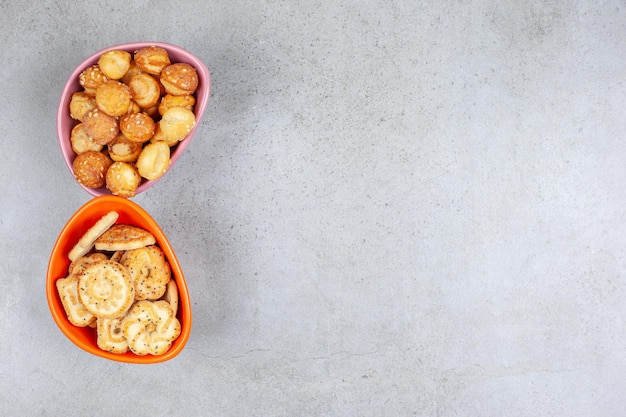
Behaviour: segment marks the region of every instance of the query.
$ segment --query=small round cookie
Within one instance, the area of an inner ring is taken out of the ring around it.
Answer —
[[[97,64],[95,64],[85,69],[79,76],[79,83],[83,88],[86,93],[92,96],[95,96],[96,88],[101,84],[109,80],[99,67]]]
[[[106,188],[110,190],[113,195],[127,198],[134,197],[137,189],[141,182],[141,178],[135,166],[130,163],[117,161],[112,164],[107,171],[106,178]]]
[[[184,63],[174,63],[164,68],[160,75],[160,81],[168,94],[177,95],[189,95],[194,93],[198,87],[199,81],[198,75],[196,69],[191,65]]]
[[[75,274],[72,274],[65,278],[61,278],[56,281],[56,287],[60,298],[68,319],[73,325],[80,327],[86,327],[95,321],[96,317],[92,313],[87,310],[80,300],[78,292],[79,275]]]
[[[96,90],[95,98],[98,108],[103,112],[113,117],[121,116],[127,112],[131,104],[131,95],[130,88],[125,84],[118,81],[111,80],[100,84]]]
[[[145,145],[136,162],[136,165],[141,176],[149,180],[154,180],[159,178],[169,169],[170,163],[170,147],[164,141],[157,141],[146,145]]]
[[[72,94],[69,106],[70,110],[70,115],[73,119],[78,121],[82,121],[83,117],[88,111],[93,109],[97,107],[97,105],[94,97],[88,94],[83,91],[79,92]]]
[[[135,162],[142,150],[142,143],[131,141],[120,132],[113,141],[109,142],[107,146],[108,150],[109,156],[113,161],[128,162]]]
[[[193,112],[183,107],[172,107],[165,111],[161,119],[158,123],[164,136],[166,137],[168,142],[181,141],[191,132],[195,124],[195,116]]]
[[[95,261],[108,259],[107,255],[103,253],[98,252],[95,252],[82,256],[70,262],[68,269],[68,274],[79,274],[83,272],[88,264],[95,262]]]
[[[70,136],[70,141],[72,149],[76,154],[82,153],[90,150],[95,151],[102,151],[103,145],[95,143],[87,134],[82,123],[78,123],[72,130]]]
[[[130,67],[131,58],[132,58],[131,54],[122,50],[110,50],[103,53],[98,60],[98,65],[104,74],[111,80],[119,80],[127,73]]]
[[[157,75],[160,74],[163,69],[171,63],[168,53],[165,49],[157,46],[148,46],[135,52],[134,56],[134,60],[138,68],[143,71],[148,73]]]
[[[151,117],[144,113],[132,113],[130,114],[126,114],[121,117],[119,123],[119,127],[122,134],[127,138],[132,141],[141,143],[146,142],[154,135],[156,126],[155,122]]]
[[[126,74],[122,77],[121,81],[126,84],[128,84],[131,78],[135,75],[143,72],[137,65],[133,58],[131,60],[130,65],[128,70]]]
[[[154,142],[161,141],[166,143],[169,147],[171,147],[175,146],[179,142],[178,138],[174,137],[175,138],[168,138],[163,131],[160,124],[158,122],[156,125],[155,135],[151,138],[150,142]]]
[[[105,113],[98,108],[96,108],[89,111],[84,115],[82,124],[86,134],[96,143],[101,145],[105,145],[112,141],[119,134],[119,128],[118,121],[113,117]]]
[[[156,300],[162,297],[165,293],[171,278],[171,268],[162,250],[157,245],[150,245],[145,247],[126,251],[119,262],[127,268],[133,280],[135,288],[135,300]]]
[[[118,354],[125,354],[128,350],[128,345],[121,326],[122,318],[97,318],[97,344],[100,349]]]
[[[133,303],[134,299],[134,288],[131,276],[124,266],[116,262],[108,260],[101,260],[89,264],[79,276],[79,283],[78,290],[81,301],[87,310],[95,316],[99,318],[115,318],[123,316]]]
[[[122,329],[130,350],[137,355],[160,355],[166,353],[170,348],[173,341],[181,334],[181,326],[179,320],[174,316],[170,306],[167,302],[162,300],[154,301],[141,300],[135,302],[122,321]]]
[[[169,94],[167,94],[161,98],[158,109],[161,116],[170,108],[175,107],[183,107],[191,111],[193,111],[196,101],[195,97],[192,95],[184,95],[176,96]]]
[[[134,101],[142,108],[148,108],[158,103],[161,95],[161,88],[158,81],[151,75],[146,73],[140,73],[132,77],[128,82],[129,87]]]
[[[106,173],[112,162],[110,158],[101,152],[93,151],[87,151],[77,155],[73,162],[73,170],[76,180],[83,186],[91,188],[99,188],[104,186],[106,181]]]

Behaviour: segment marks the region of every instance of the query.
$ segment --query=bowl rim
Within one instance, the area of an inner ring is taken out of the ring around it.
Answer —
[[[57,140],[60,147],[63,159],[74,181],[89,194],[95,197],[112,194],[106,187],[96,188],[89,188],[77,182],[74,177],[72,162],[66,155],[73,153],[69,139],[64,137],[64,121],[68,115],[68,111],[71,94],[77,91],[74,87],[81,72],[88,67],[96,63],[99,58],[104,52],[117,49],[132,52],[148,46],[158,46],[176,54],[185,56],[185,62],[189,63],[195,67],[199,76],[200,83],[196,93],[196,104],[194,108],[194,113],[196,117],[196,122],[186,138],[176,145],[176,149],[172,153],[170,161],[171,168],[182,155],[201,124],[210,97],[211,77],[207,66],[196,55],[181,47],[167,42],[151,41],[144,41],[112,45],[100,49],[82,60],[71,73],[67,80],[61,93],[57,109],[56,122]],[[136,191],[135,196],[147,190],[161,180],[164,175],[154,180],[143,180]],[[175,62],[183,62],[179,60]]]
[[[49,309],[55,322],[63,334],[73,343],[80,348],[96,356],[119,362],[138,364],[152,364],[167,361],[178,355],[184,348],[190,336],[192,325],[192,309],[188,289],[182,268],[170,243],[163,231],[153,218],[140,206],[132,201],[118,196],[107,195],[94,198],[82,205],[68,220],[57,237],[50,255],[46,275],[46,296]],[[177,316],[181,322],[181,333],[167,352],[161,355],[151,355],[141,356],[128,352],[124,354],[116,354],[101,349],[95,344],[88,343],[76,335],[76,331],[87,332],[70,323],[63,309],[56,287],[56,281],[65,276],[59,276],[59,269],[67,271],[69,260],[63,251],[63,247],[73,247],[72,243],[67,243],[67,236],[74,228],[76,223],[88,218],[91,225],[102,215],[111,210],[119,211],[121,218],[131,216],[146,224],[155,237],[159,245],[165,254],[171,268],[173,277],[177,283],[179,295],[179,308]],[[65,258],[62,269],[58,263]]]

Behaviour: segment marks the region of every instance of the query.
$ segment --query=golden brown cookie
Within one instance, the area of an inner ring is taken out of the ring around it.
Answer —
[[[130,114],[126,114],[120,118],[119,125],[120,130],[125,137],[132,141],[141,143],[149,141],[155,133],[156,125],[153,119],[145,113],[132,113]]]
[[[158,109],[160,115],[162,116],[169,108],[174,107],[183,107],[191,111],[193,111],[196,101],[195,97],[192,95],[184,95],[176,96],[169,94],[165,94],[161,99]]]
[[[78,123],[72,130],[70,134],[70,141],[72,149],[76,154],[82,153],[88,151],[102,151],[103,145],[96,143],[89,137],[85,131],[82,123]]]
[[[95,97],[98,108],[103,112],[113,117],[121,116],[127,112],[131,104],[131,97],[132,99],[130,88],[125,84],[118,81],[110,80],[99,85],[96,90]]]
[[[83,88],[86,93],[92,96],[95,96],[96,88],[101,84],[109,80],[99,67],[97,64],[89,67],[84,70],[79,76],[79,83]]]
[[[173,141],[174,142],[183,140],[191,131],[195,124],[195,116],[193,112],[183,107],[175,106],[177,107],[172,107],[165,111],[161,119],[158,123],[161,130],[167,142]]]
[[[174,316],[176,316],[178,309],[179,298],[178,293],[178,288],[175,279],[171,279],[168,283],[166,291],[162,298],[163,300],[167,301],[172,309]]]
[[[73,170],[76,180],[85,187],[94,188],[99,188],[105,185],[107,171],[112,162],[110,158],[101,152],[93,151],[87,151],[77,155],[73,162]]]
[[[89,253],[94,246],[95,240],[105,232],[112,226],[113,226],[119,217],[119,213],[115,211],[109,211],[95,222],[81,237],[68,254],[68,258],[73,262]]]
[[[158,141],[145,145],[136,162],[136,165],[141,176],[149,180],[154,180],[160,178],[169,169],[170,163],[170,147],[164,141]]]
[[[135,288],[135,300],[156,300],[162,297],[165,293],[171,278],[171,271],[170,266],[162,250],[157,245],[151,245],[137,249],[126,251],[119,262],[127,268],[133,280]]]
[[[154,74],[158,75],[163,69],[171,63],[168,53],[165,49],[157,46],[148,46],[135,52],[134,57],[134,61],[139,69],[150,74]]]
[[[70,110],[70,115],[74,120],[81,121],[86,113],[91,110],[97,107],[96,102],[94,96],[88,94],[83,91],[81,91],[72,94],[69,106]]]
[[[68,274],[79,274],[83,272],[87,265],[96,261],[101,260],[105,260],[109,258],[103,253],[95,252],[83,256],[70,262],[68,269]]]
[[[95,246],[96,250],[109,251],[131,250],[154,244],[156,243],[156,239],[152,233],[142,228],[127,224],[115,224],[95,240]]]
[[[164,68],[160,75],[160,81],[168,94],[177,95],[190,95],[194,93],[198,87],[199,81],[198,75],[196,69],[191,65],[184,63],[174,63]]]
[[[56,282],[56,287],[63,306],[68,319],[73,325],[80,327],[86,327],[95,321],[96,317],[90,312],[86,308],[81,301],[78,293],[79,275],[74,274],[64,278],[58,279]]]
[[[113,117],[103,112],[98,107],[89,111],[84,115],[82,124],[86,134],[97,144],[106,145],[116,137],[119,132],[119,126],[117,120]]]
[[[148,108],[157,104],[161,96],[161,88],[158,81],[151,75],[146,73],[139,73],[132,77],[128,82],[129,87],[134,101],[142,108]]]
[[[131,141],[122,134],[121,133],[116,136],[116,138],[107,145],[110,158],[114,161],[127,162],[132,162],[136,161],[142,149],[142,143]]]
[[[120,354],[126,353],[128,350],[128,344],[124,336],[121,324],[122,322],[122,318],[97,318],[97,344],[100,349],[113,353]]]
[[[134,353],[141,356],[149,354],[154,355],[160,355],[165,353],[170,349],[172,342],[181,334],[181,327],[180,323],[173,313],[169,304],[164,300],[154,301],[141,300],[135,302],[122,321],[122,329],[130,350]]]
[[[89,264],[79,276],[79,282],[78,291],[81,301],[87,310],[95,316],[99,318],[115,318],[123,316],[130,307],[134,300],[134,286],[130,275],[126,268],[116,262],[108,260],[101,260]]]
[[[141,182],[141,178],[135,166],[127,162],[115,161],[109,168],[106,175],[106,188],[110,190],[113,195],[127,198],[134,197],[137,189]]]
[[[119,80],[127,73],[130,67],[131,58],[132,58],[131,54],[122,50],[110,50],[102,53],[98,60],[98,65],[104,74],[111,80]]]

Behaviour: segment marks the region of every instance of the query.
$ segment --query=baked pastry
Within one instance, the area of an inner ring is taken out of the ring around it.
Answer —
[[[178,293],[178,288],[175,279],[171,279],[168,283],[166,291],[162,298],[163,300],[167,301],[172,309],[174,316],[176,316],[178,309],[179,298]]]
[[[154,74],[156,75],[160,74],[163,69],[171,63],[168,53],[165,49],[157,46],[148,46],[136,51],[134,55],[134,61],[139,69],[150,74]]]
[[[129,68],[125,75],[122,77],[121,81],[126,84],[128,84],[131,78],[135,75],[144,72],[139,68],[134,60],[135,59],[131,59]]]
[[[155,133],[156,126],[154,121],[151,117],[144,113],[130,113],[122,116],[119,121],[119,129],[125,137],[132,141],[141,143],[149,141]]]
[[[127,198],[134,197],[137,189],[141,182],[141,178],[135,166],[127,162],[116,161],[112,163],[107,172],[106,177],[106,188],[110,190],[113,195]]]
[[[102,151],[103,145],[96,143],[89,137],[85,131],[82,122],[73,127],[70,136],[70,140],[71,146],[73,151],[77,154],[91,150],[94,151]]]
[[[125,224],[115,224],[95,240],[95,246],[96,250],[107,251],[123,251],[135,249],[155,244],[156,240],[153,234],[146,230],[137,226]]]
[[[170,164],[170,147],[164,141],[156,141],[145,145],[136,162],[137,169],[142,177],[151,180],[159,179],[169,168]]]
[[[71,118],[78,121],[82,121],[83,117],[88,111],[93,109],[97,107],[96,102],[94,96],[88,94],[83,91],[73,93],[69,104],[70,114]]]
[[[128,82],[129,87],[134,101],[142,108],[148,108],[157,104],[161,96],[161,87],[155,77],[146,73],[139,73],[132,77]]]
[[[102,145],[106,145],[116,137],[119,132],[119,126],[117,120],[113,117],[105,113],[98,108],[94,108],[86,113],[83,118],[83,126],[86,134],[96,143]]]
[[[116,136],[116,138],[107,144],[109,156],[113,161],[128,162],[132,162],[136,161],[142,149],[142,143],[131,141],[121,133]]]
[[[110,259],[103,253],[98,252],[94,252],[89,254],[82,256],[75,260],[70,262],[68,269],[68,274],[79,274],[83,272],[87,265],[93,262],[100,260]]]
[[[174,107],[183,107],[191,111],[193,111],[196,101],[195,97],[192,95],[182,95],[178,96],[167,94],[161,98],[158,109],[160,115],[162,116],[169,108]]]
[[[65,278],[61,278],[56,281],[56,287],[62,304],[68,319],[72,324],[78,327],[87,327],[97,319],[82,303],[78,293],[79,275],[75,274],[72,274]]]
[[[102,152],[92,151],[87,151],[77,155],[73,162],[73,172],[76,179],[83,186],[91,188],[99,188],[105,186],[105,176],[108,169],[112,162],[110,158]]]
[[[164,68],[160,74],[160,81],[168,94],[177,95],[189,95],[194,93],[198,87],[199,81],[198,75],[196,70],[193,66],[186,63],[174,63]]]
[[[99,109],[110,116],[117,117],[126,114],[131,104],[131,92],[129,87],[125,84],[118,81],[111,80],[103,83],[98,86],[95,93],[96,103]]]
[[[98,86],[104,82],[109,81],[108,77],[104,74],[97,64],[95,64],[85,69],[79,76],[79,83],[86,93],[95,97],[95,93]]]
[[[195,116],[193,112],[184,107],[180,107],[172,107],[165,111],[161,119],[158,123],[163,134],[167,142],[175,142],[183,140],[191,131],[195,124]]]
[[[100,349],[113,353],[120,354],[126,353],[128,350],[128,345],[121,326],[122,318],[97,318],[97,344]]]
[[[79,282],[78,291],[81,301],[87,310],[95,316],[99,318],[115,318],[123,316],[131,306],[134,300],[134,286],[130,275],[126,268],[116,262],[108,260],[101,260],[89,264],[79,276]]]
[[[165,353],[170,349],[172,342],[181,334],[181,326],[179,321],[174,315],[169,304],[164,300],[155,301],[141,300],[135,302],[122,321],[122,329],[130,350],[134,353],[141,356],[149,354],[154,355],[160,355]]]
[[[105,232],[112,226],[113,226],[119,217],[119,213],[115,211],[109,211],[95,222],[81,237],[68,254],[68,258],[73,262],[89,253],[94,246],[95,240]]]
[[[162,297],[165,293],[171,277],[171,271],[170,266],[162,250],[157,245],[151,245],[140,248],[126,251],[119,262],[127,268],[133,280],[135,288],[135,300],[156,300]]]
[[[115,80],[119,80],[126,74],[130,67],[131,58],[132,58],[131,54],[122,50],[110,50],[103,53],[98,60],[98,66],[109,79]]]

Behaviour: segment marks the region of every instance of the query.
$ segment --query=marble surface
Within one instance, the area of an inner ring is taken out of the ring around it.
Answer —
[[[390,0],[354,1],[190,1],[78,2],[45,0],[31,3],[8,1],[0,3],[0,88],[4,104],[0,117],[3,157],[0,167],[0,276],[0,414],[7,416],[117,415],[236,416],[622,416],[626,407],[626,116],[626,7],[623,1],[430,1]],[[197,54],[212,72],[212,95],[198,134],[180,161],[157,186],[134,199],[160,223],[177,252],[184,269],[193,304],[193,330],[184,351],[169,362],[148,366],[127,365],[96,358],[70,344],[53,322],[46,302],[44,282],[49,253],[64,222],[91,197],[76,185],[62,161],[56,139],[55,114],[61,89],[77,63],[100,48],[131,41],[161,41],[176,44]]]

